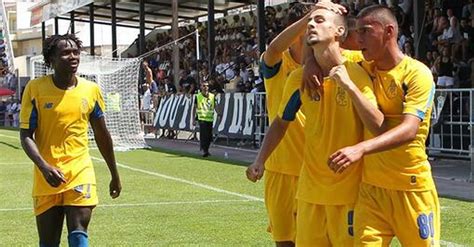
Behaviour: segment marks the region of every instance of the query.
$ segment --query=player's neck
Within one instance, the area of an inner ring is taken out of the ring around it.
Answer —
[[[400,63],[405,56],[401,50],[399,49],[397,45],[392,45],[387,47],[386,51],[381,58],[374,61],[376,68],[379,70],[387,71],[392,69]]]
[[[66,90],[74,88],[77,84],[77,80],[75,76],[75,74],[66,74],[56,73],[54,74],[53,75],[53,82],[55,85],[57,87],[63,90]]]
[[[319,46],[317,45],[313,47],[313,53],[317,62],[321,68],[324,76],[328,76],[330,71],[332,68],[341,64],[344,63],[345,60],[341,53],[339,45],[337,42],[333,42],[326,46]]]

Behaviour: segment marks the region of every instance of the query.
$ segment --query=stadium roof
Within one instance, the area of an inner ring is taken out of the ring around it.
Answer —
[[[145,29],[152,29],[163,26],[171,25],[172,21],[172,0],[144,0],[145,6]],[[116,0],[116,10],[117,24],[120,25],[134,27],[139,27],[139,0]],[[207,15],[208,5],[208,0],[202,0],[193,1],[189,0],[178,0],[178,18],[179,22],[191,20],[196,20],[200,17]],[[94,18],[96,22],[106,24],[111,22],[111,0],[93,0],[94,12]],[[251,4],[252,0],[214,0],[214,9],[215,13],[225,13],[230,10],[242,7]],[[78,21],[89,21],[90,15],[90,9],[89,4],[81,7],[73,7],[74,19]],[[54,5],[57,0],[44,0],[39,4],[37,8],[49,4]],[[69,14],[62,12],[63,14],[58,16],[62,19],[70,18]],[[83,2],[92,2],[85,0],[79,0]]]

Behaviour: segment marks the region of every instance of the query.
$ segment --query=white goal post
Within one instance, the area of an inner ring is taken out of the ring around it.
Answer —
[[[95,82],[100,86],[106,105],[105,117],[107,126],[113,140],[115,150],[120,151],[147,147],[142,130],[139,115],[139,94],[138,90],[139,78],[139,72],[141,60],[137,58],[114,58],[93,56],[81,54],[81,58],[80,65],[76,74],[89,80]],[[32,79],[54,73],[44,65],[43,56],[36,56],[31,58],[30,63],[30,78]],[[89,145],[95,147],[94,135],[89,127]]]

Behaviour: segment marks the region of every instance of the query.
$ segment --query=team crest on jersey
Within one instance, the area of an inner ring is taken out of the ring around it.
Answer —
[[[341,87],[337,87],[336,98],[336,103],[341,106],[346,106],[348,103],[347,95],[346,91],[342,88]]]
[[[397,95],[397,86],[395,82],[395,80],[392,80],[389,86],[386,91],[387,96],[391,99],[392,98],[396,97]]]
[[[81,107],[81,111],[84,113],[88,112],[89,105],[87,100],[84,98],[82,98]]]

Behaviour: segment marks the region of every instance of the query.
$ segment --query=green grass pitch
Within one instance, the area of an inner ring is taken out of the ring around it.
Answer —
[[[167,152],[156,150],[138,150],[116,153],[123,189],[121,196],[113,201],[108,195],[109,172],[104,162],[94,159],[100,204],[94,211],[89,230],[90,246],[273,246],[270,236],[266,231],[267,222],[263,200],[263,182],[254,184],[246,180],[244,173],[245,167],[240,164],[206,160],[174,152]],[[13,130],[0,129],[0,246],[38,246],[38,240],[32,208],[31,194],[33,165],[22,150],[18,137],[18,132]],[[444,245],[451,243],[467,246],[474,246],[474,203],[442,198],[442,237]],[[62,239],[62,245],[67,246],[67,235],[64,229]],[[101,159],[99,152],[93,149],[91,156]]]

